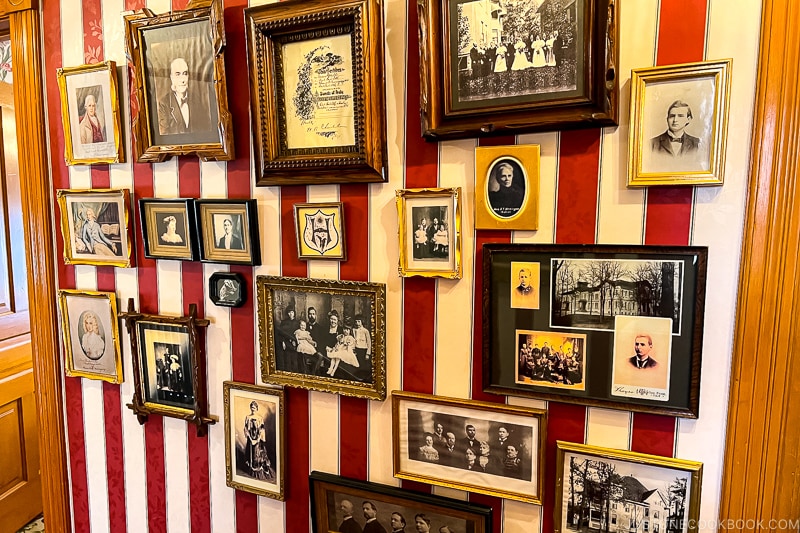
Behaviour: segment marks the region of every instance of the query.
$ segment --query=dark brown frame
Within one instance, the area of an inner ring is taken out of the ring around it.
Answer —
[[[246,9],[245,14],[256,174],[256,183],[260,186],[302,184],[388,182],[385,106],[383,6],[381,0],[290,0]],[[286,99],[283,83],[282,43],[295,42],[324,37],[330,31],[348,33],[352,36],[353,90],[355,144],[348,146],[288,149],[284,103]]]
[[[617,72],[619,52],[618,33],[618,0],[585,0],[584,27],[584,70],[575,74],[584,77],[584,90],[582,96],[502,105],[488,105],[472,110],[451,110],[450,93],[453,83],[449,59],[448,0],[417,0],[420,41],[420,102],[423,138],[429,141],[503,135],[514,135],[527,132],[600,127],[617,125],[619,112],[618,103],[619,86]]]
[[[212,160],[226,161],[234,158],[232,116],[228,108],[224,55],[225,39],[222,0],[205,1],[193,0],[189,5],[189,9],[157,15],[146,8],[124,16],[126,47],[134,85],[131,89],[131,98],[138,100],[138,112],[131,115],[131,129],[138,162],[161,162],[171,156],[195,154],[205,161]],[[143,33],[150,29],[180,25],[185,23],[196,22],[207,18],[213,33],[214,74],[213,85],[217,103],[217,129],[219,136],[218,142],[175,144],[155,144],[150,127],[156,110],[150,109],[146,85],[146,65],[143,46]]]
[[[681,246],[579,245],[487,244],[483,248],[483,389],[489,393],[535,398],[624,410],[655,413],[687,418],[697,418],[699,414],[700,377],[708,249],[704,247]],[[681,275],[680,320],[672,328],[667,401],[612,395],[613,375],[612,370],[614,331],[583,326],[551,325],[552,296],[551,263],[552,258],[635,261],[684,261]],[[513,337],[517,329],[569,334],[578,333],[586,336],[586,345],[582,354],[585,371],[585,390],[522,383],[516,383],[515,370],[518,358],[516,338],[509,366],[508,339],[509,327]],[[539,309],[515,309],[501,304],[504,295],[509,295],[514,284],[507,266],[511,261],[540,262],[541,273],[539,285]],[[499,349],[499,343],[503,343],[506,351]]]
[[[209,324],[209,320],[197,318],[197,304],[190,304],[188,317],[171,317],[139,313],[135,311],[133,298],[128,300],[128,312],[118,314],[124,320],[130,339],[135,389],[132,402],[126,405],[135,413],[140,424],[146,423],[150,414],[157,414],[185,420],[197,426],[197,436],[205,436],[209,425],[217,422],[219,418],[208,415],[207,390],[204,328]],[[142,360],[144,356],[140,351],[143,347],[139,346],[136,328],[137,324],[144,321],[185,328],[189,338],[189,355],[192,369],[191,376],[194,394],[194,404],[192,409],[187,409],[168,406],[160,406],[153,403],[144,401],[142,372],[143,372]]]

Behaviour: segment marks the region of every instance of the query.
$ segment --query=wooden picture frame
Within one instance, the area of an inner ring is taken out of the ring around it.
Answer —
[[[483,387],[486,392],[690,418],[698,418],[707,259],[708,248],[683,246],[581,245],[486,244],[483,249],[484,292],[483,297]]]
[[[261,248],[260,243],[257,204],[255,199],[246,200],[224,199],[203,199],[193,201],[196,212],[195,216],[199,241],[200,260],[204,262],[247,265],[256,266],[261,264]]]
[[[394,477],[531,503],[541,504],[543,500],[545,439],[547,410],[397,391],[392,391],[392,427],[393,471]]]
[[[380,0],[289,0],[284,2],[248,8],[245,12],[256,178],[259,186],[300,184],[388,182],[385,105],[383,4]]]
[[[247,301],[247,285],[244,277],[240,273],[232,272],[215,272],[209,278],[209,297],[214,304],[218,306],[229,307],[240,307]]]
[[[265,382],[382,401],[386,395],[386,305],[386,285],[377,283],[266,276],[258,276],[256,282],[260,358],[262,378]]]
[[[125,322],[131,344],[135,387],[132,402],[126,405],[136,414],[140,424],[146,423],[151,413],[185,420],[197,426],[197,436],[206,436],[208,424],[215,424],[218,418],[208,415],[205,346],[205,329],[210,321],[198,317],[196,304],[190,304],[188,316],[172,317],[139,313],[135,311],[133,298],[128,300],[128,311],[119,315]]]
[[[226,380],[223,384],[224,403],[226,478],[227,485],[232,488],[283,501],[285,496],[286,468],[286,438],[285,397],[282,389],[266,387]]]
[[[421,188],[396,190],[396,202],[398,213],[398,237],[400,250],[398,271],[401,277],[417,276],[456,279],[462,278],[461,188]]]
[[[428,531],[438,533],[446,526],[449,532],[492,533],[492,507],[441,496],[415,492],[372,482],[356,480],[314,471],[309,475],[310,487],[312,531],[316,533],[328,533],[332,531],[361,531],[363,519],[360,511],[367,502],[375,514],[375,518],[385,531],[393,531],[392,522],[396,522],[405,531]],[[349,509],[350,517],[344,520],[344,509]],[[345,521],[356,522],[348,527]],[[420,524],[419,528],[414,527],[416,523]]]
[[[703,464],[695,461],[663,457],[628,451],[557,441],[554,528],[554,533],[567,533],[582,530],[602,530],[605,526],[616,527],[616,531],[646,531],[655,532],[684,531],[691,533],[700,531],[698,524]],[[587,495],[594,489],[599,489],[591,496]]]
[[[316,260],[316,259],[345,261],[347,259],[344,220],[344,205],[340,202],[323,202],[319,203],[303,203],[294,205],[295,228],[298,253],[298,258],[302,260]]]
[[[476,229],[495,229],[533,231],[538,229],[539,201],[540,145],[513,145],[511,146],[497,146],[475,147],[475,189],[474,204]]]
[[[224,56],[225,38],[222,1],[216,0],[208,2],[198,2],[199,7],[157,15],[147,8],[124,16],[126,47],[131,63],[133,84],[131,91],[132,121],[131,128],[138,162],[160,162],[172,156],[195,154],[203,160],[227,161],[234,158],[232,117],[228,107]]]
[[[199,258],[196,230],[194,200],[190,199],[166,199],[144,198],[139,200],[142,229],[142,236],[145,252],[145,257],[155,259],[169,259],[189,261]]]
[[[62,329],[64,335],[65,357],[65,373],[69,376],[101,380],[116,384],[122,383],[123,379],[116,298],[115,293],[83,290],[61,289],[58,294]]]
[[[57,198],[60,212],[61,228],[64,245],[64,264],[82,264],[98,266],[114,266],[126,268],[134,266],[133,241],[129,212],[130,194],[127,189],[102,189],[88,190],[62,189],[57,191]]]
[[[125,162],[118,96],[116,63],[111,60],[101,63],[61,68],[56,71],[62,108],[62,121],[64,129],[65,151],[65,160],[67,165],[113,164]]]
[[[562,4],[550,1],[537,4],[529,0],[507,5],[483,5],[485,0],[421,0],[417,3],[419,20],[422,135],[428,141],[499,135],[516,135],[524,132],[612,126],[618,124],[618,0],[579,0]]]
[[[719,60],[632,70],[631,87],[631,129],[629,140],[628,186],[633,187],[664,185],[723,185],[730,95],[732,59]]]

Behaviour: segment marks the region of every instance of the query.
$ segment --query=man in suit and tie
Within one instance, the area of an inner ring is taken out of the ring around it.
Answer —
[[[629,358],[630,365],[638,369],[651,369],[658,366],[658,362],[649,355],[652,350],[652,339],[650,335],[646,334],[640,334],[635,337],[635,355]]]
[[[446,441],[444,447],[438,449],[439,455],[439,464],[447,466],[458,466],[462,461],[463,452],[460,452],[456,447],[456,438],[453,432],[446,432]]]
[[[169,70],[171,86],[169,92],[158,101],[158,116],[159,134],[164,135],[195,133],[213,133],[211,118],[212,113],[208,95],[208,83],[201,81],[193,81],[193,86],[189,88],[189,68],[185,58],[179,57],[171,61]]]
[[[667,123],[668,129],[660,135],[651,139],[651,149],[654,153],[665,154],[678,157],[696,153],[699,149],[700,145],[700,139],[685,132],[685,128],[689,125],[693,117],[690,106],[686,103],[676,99],[669,107],[667,113]]]
[[[341,501],[340,508],[343,515],[343,519],[338,529],[341,533],[362,533],[362,528],[355,520],[353,517],[353,503],[346,499]]]
[[[466,436],[460,440],[460,445],[459,447],[461,452],[465,452],[467,448],[471,448],[475,453],[476,456],[479,456],[480,442],[476,437],[476,430],[474,425],[468,424],[465,428],[465,432]]]
[[[363,533],[387,533],[385,528],[377,521],[377,507],[370,501],[363,501],[362,508],[366,522],[364,526]]]
[[[226,216],[223,220],[223,228],[224,232],[223,236],[218,239],[218,248],[224,249],[243,250],[242,238],[233,232],[233,224],[230,217]]]

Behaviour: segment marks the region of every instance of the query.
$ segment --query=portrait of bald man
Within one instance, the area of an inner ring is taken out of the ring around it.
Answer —
[[[176,57],[169,62],[169,90],[158,100],[158,126],[160,135],[192,134],[212,132],[211,113],[209,104],[208,83],[197,79],[197,76],[192,77],[192,71],[188,62],[184,57]]]

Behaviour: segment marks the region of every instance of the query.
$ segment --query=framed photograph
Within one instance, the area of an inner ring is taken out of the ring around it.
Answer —
[[[198,258],[194,208],[192,199],[163,199],[148,198],[138,200],[141,215],[143,240],[145,251],[145,257],[156,259],[194,260]]]
[[[703,464],[695,461],[662,457],[621,450],[557,441],[554,531],[560,533],[587,531],[643,531],[655,533],[699,531],[698,526]]]
[[[538,230],[540,149],[539,145],[477,147],[475,153],[476,165],[475,224],[477,229]]]
[[[246,302],[247,296],[247,288],[245,279],[241,274],[228,272],[216,272],[209,277],[209,292],[210,298],[215,305],[227,307],[240,307]]]
[[[631,82],[631,132],[629,136],[629,153],[628,186],[677,185],[723,185],[730,86],[731,59],[720,60],[633,70]]]
[[[117,384],[123,382],[116,299],[115,293],[61,289],[59,293],[59,304],[61,312],[61,321],[65,347],[65,375],[106,381]]]
[[[309,475],[310,487],[312,531],[316,533],[328,533],[334,531],[345,533],[362,532],[401,532],[410,531],[440,533],[492,533],[492,509],[487,506],[444,497],[405,490],[396,487],[345,478],[315,471]]]
[[[257,200],[244,200],[222,199],[220,200],[195,200],[197,231],[200,242],[200,259],[205,262],[233,264],[261,265],[258,217],[257,212]]]
[[[486,392],[690,418],[698,418],[702,342],[707,261],[707,247],[679,246],[486,244],[484,249],[483,340],[483,385]]]
[[[131,249],[133,241],[131,227],[129,223],[129,208],[130,200],[129,191],[125,189],[109,189],[81,190],[63,189],[57,191],[61,220],[61,227],[64,244],[64,263],[69,264],[82,264],[102,266],[132,267],[133,263]]]
[[[541,504],[544,474],[544,439],[547,411],[543,410],[406,392],[392,391],[393,465],[395,477],[532,503]]]
[[[264,387],[255,385],[230,381],[224,381],[224,386],[226,474],[228,486],[237,489],[278,500],[284,500],[285,472],[285,437],[284,394],[281,389]]]
[[[538,1],[534,0],[503,0],[493,3],[483,0],[422,0],[418,2],[420,45],[422,134],[429,141],[495,135],[514,135],[525,132],[617,125],[618,119],[618,77],[616,72],[619,54],[617,0]]]
[[[132,131],[138,162],[158,162],[175,155],[197,154],[202,160],[230,160],[234,157],[232,120],[227,101],[224,53],[225,34],[221,1],[215,0],[197,8],[156,15],[147,8],[125,16],[125,24],[127,52],[132,64]]]
[[[57,76],[61,101],[65,143],[65,158],[67,165],[96,164],[105,163],[109,164],[125,162],[121,131],[117,82],[116,64],[112,60],[107,62],[57,69]]]
[[[299,260],[320,259],[346,260],[345,233],[344,229],[343,206],[342,202],[331,202],[327,203],[307,203],[294,205],[295,225]]]
[[[256,281],[259,340],[262,378],[265,382],[364,398],[383,400],[386,395],[385,318],[385,285],[377,283],[266,276],[258,276]]]
[[[431,188],[429,189],[402,189],[396,191],[396,200],[399,224],[398,232],[400,249],[399,272],[402,277],[416,276],[458,279],[462,278],[461,235],[461,188]]]
[[[127,405],[136,415],[142,425],[152,413],[186,420],[196,425],[199,437],[207,433],[207,425],[215,423],[217,419],[208,415],[205,350],[205,329],[208,325],[209,320],[197,318],[197,309],[195,304],[190,305],[188,317],[172,317],[139,313],[134,310],[133,299],[129,299],[127,312],[119,314],[125,323],[130,338],[133,363],[135,388],[132,403]]]
[[[275,185],[368,182],[388,182],[385,106],[383,6],[379,0],[335,0],[324,2],[305,2],[301,0],[290,0],[283,2],[245,9],[245,20],[250,78],[251,110],[257,186]]]

